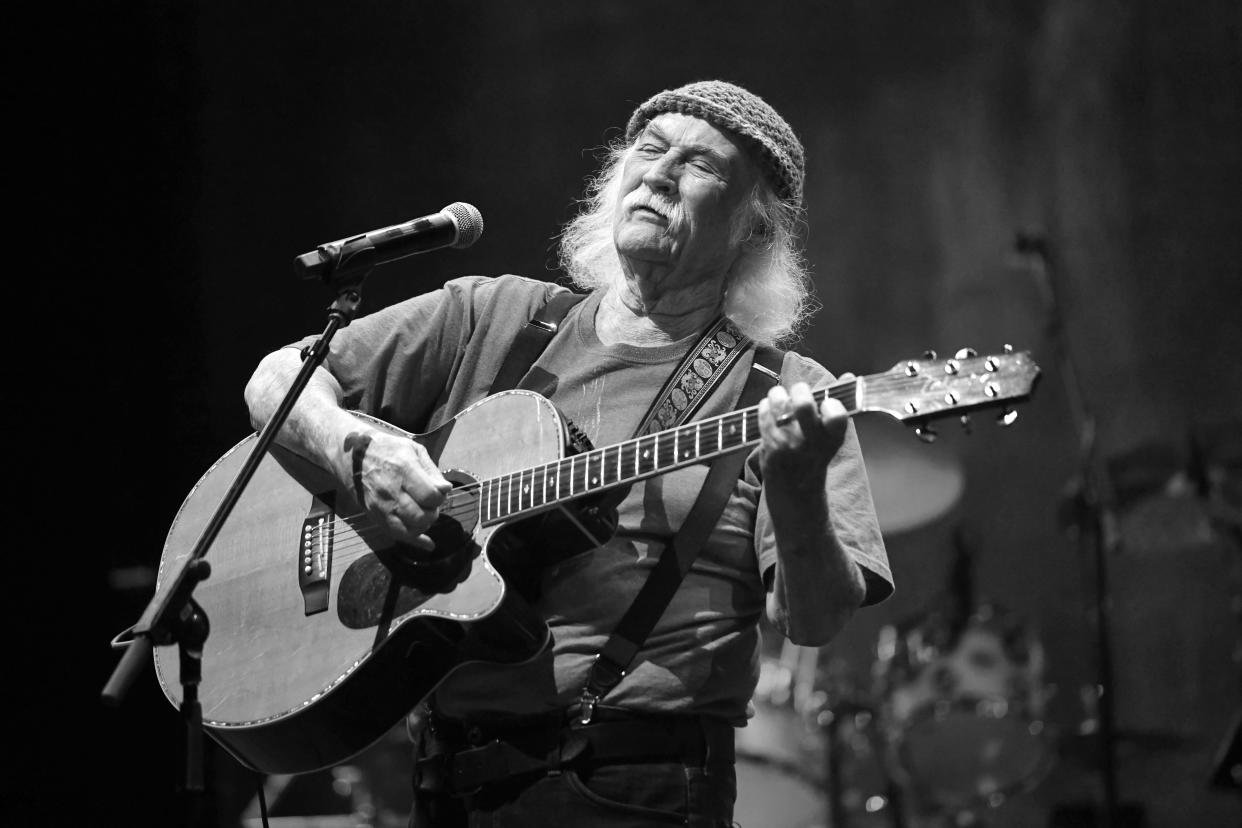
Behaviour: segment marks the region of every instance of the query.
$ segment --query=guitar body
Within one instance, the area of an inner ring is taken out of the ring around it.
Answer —
[[[336,478],[285,449],[271,448],[206,555],[212,573],[193,593],[212,626],[204,648],[199,692],[204,729],[245,765],[267,773],[304,773],[340,763],[374,743],[457,667],[475,660],[519,662],[535,656],[547,641],[548,628],[505,581],[487,554],[503,524],[479,525],[478,502],[462,497],[437,540],[436,556],[453,553],[429,566],[409,566],[408,558],[393,560],[390,542]],[[509,391],[486,398],[431,433],[410,436],[422,443],[461,495],[472,482],[559,460],[566,451],[567,433],[561,417],[546,399],[526,391]],[[175,517],[161,559],[156,593],[167,588],[181,561],[188,557],[258,438],[252,435],[224,455],[198,482]],[[155,671],[165,695],[178,707],[183,697],[177,646],[155,648]],[[398,434],[407,433],[369,417],[369,422]]]

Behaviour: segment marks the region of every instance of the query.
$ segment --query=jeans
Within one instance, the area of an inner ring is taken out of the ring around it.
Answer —
[[[666,762],[639,762],[626,764],[584,765],[548,774],[516,779],[494,784],[473,795],[459,799],[417,792],[410,824],[412,828],[614,828],[679,825],[691,828],[725,828],[731,824],[736,785],[733,765],[706,768]]]

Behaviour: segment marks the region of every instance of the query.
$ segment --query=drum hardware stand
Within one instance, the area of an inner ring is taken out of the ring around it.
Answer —
[[[1229,791],[1242,796],[1242,705],[1236,709],[1231,722],[1214,753],[1208,787],[1217,790]],[[1236,553],[1242,554],[1242,514],[1232,507],[1237,505],[1226,502],[1218,511],[1214,520],[1220,528],[1222,536],[1227,537]],[[1210,489],[1210,496],[1215,496],[1218,481],[1210,480],[1212,476],[1204,468],[1200,477],[1202,489]],[[1235,621],[1239,623],[1239,633],[1242,634],[1242,595],[1235,599]],[[1196,457],[1202,463],[1204,450],[1200,441],[1195,441]]]
[[[1239,709],[1214,755],[1212,772],[1209,781],[1210,789],[1229,790],[1242,795],[1242,710]]]
[[[187,796],[186,807],[190,826],[201,824],[203,816],[200,806],[203,791],[201,710],[196,692],[201,678],[201,656],[209,629],[208,618],[192,597],[195,586],[210,574],[210,565],[203,559],[277,435],[311,377],[326,358],[333,335],[353,320],[361,301],[360,286],[374,265],[364,261],[353,267],[330,267],[323,275],[324,282],[336,290],[338,296],[329,308],[329,322],[318,340],[302,352],[302,365],[280,405],[261,431],[250,454],[180,569],[169,573],[163,583],[170,585],[157,592],[136,624],[113,639],[113,647],[126,650],[101,694],[103,702],[110,707],[119,706],[144,665],[151,662],[154,648],[176,642],[180,649],[180,676],[184,691],[181,709],[185,725],[184,789]]]
[[[1095,627],[1097,686],[1097,737],[1099,741],[1099,769],[1103,793],[1102,828],[1121,828],[1115,758],[1115,708],[1110,631],[1110,600],[1107,563],[1109,556],[1118,553],[1121,544],[1115,509],[1116,498],[1098,455],[1096,421],[1086,402],[1068,344],[1065,339],[1056,273],[1046,237],[1037,233],[1018,232],[1015,241],[1016,252],[1030,257],[1048,308],[1047,328],[1064,380],[1064,387],[1079,437],[1080,470],[1074,481],[1072,520],[1076,525],[1079,542],[1093,569],[1093,605],[1090,609]]]
[[[880,726],[876,718],[878,711],[871,705],[842,698],[837,704],[830,706],[820,718],[821,725],[825,731],[825,748],[827,756],[827,824],[833,828],[850,828],[850,815],[844,800],[844,778],[841,770],[847,754],[842,737],[843,724],[849,719],[864,715],[871,717],[868,728],[876,728]],[[904,809],[905,805],[902,792],[886,765],[887,759],[884,752],[885,744],[875,745],[873,740],[873,745],[879,765],[883,769],[885,806],[888,812],[890,828],[906,828]]]

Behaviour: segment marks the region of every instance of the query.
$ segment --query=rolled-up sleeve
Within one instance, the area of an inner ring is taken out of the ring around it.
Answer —
[[[832,532],[837,540],[863,572],[866,589],[863,606],[875,604],[889,597],[894,592],[894,582],[878,522],[856,429],[851,421],[848,425],[845,441],[829,465],[826,486]],[[755,545],[760,570],[766,582],[777,560],[775,532],[764,495],[761,490],[755,524]],[[826,369],[813,361],[792,352],[786,356],[782,371],[782,384],[788,387],[799,381],[809,382],[813,390],[826,389],[835,379]],[[757,450],[749,463],[749,474],[760,475]],[[833,539],[824,538],[825,548]]]

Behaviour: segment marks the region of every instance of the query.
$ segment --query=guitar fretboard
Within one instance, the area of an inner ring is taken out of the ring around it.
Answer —
[[[479,482],[481,520],[486,525],[609,489],[630,484],[754,445],[760,441],[757,405],[627,441]],[[842,402],[849,414],[858,412],[857,379],[849,379],[832,385],[813,394],[818,404],[827,395]]]

